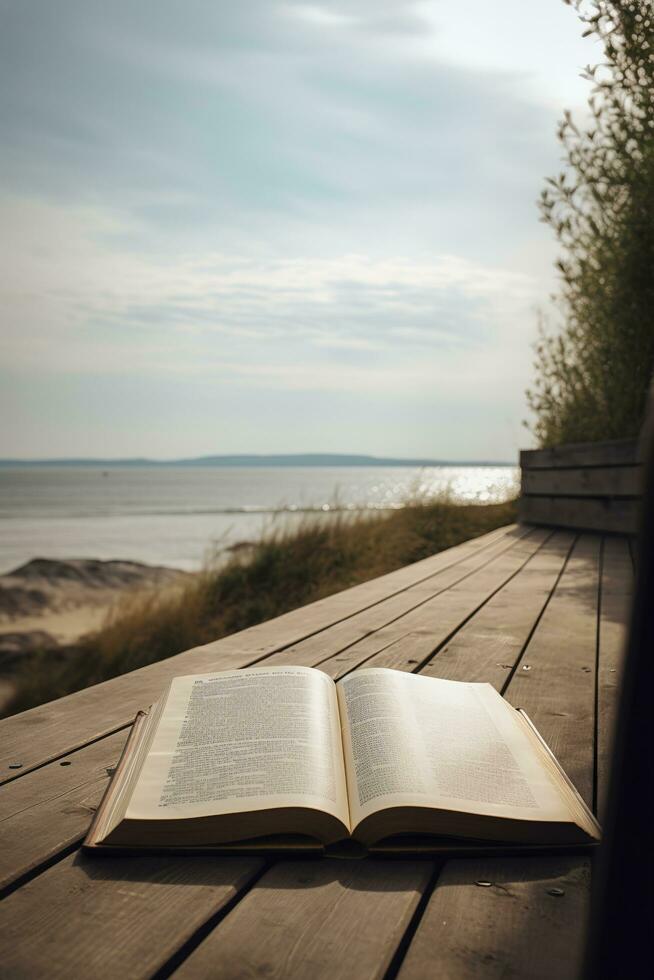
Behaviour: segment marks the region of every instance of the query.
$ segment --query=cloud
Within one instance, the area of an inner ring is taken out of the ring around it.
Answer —
[[[511,16],[512,51],[492,39],[483,4],[473,1],[490,46],[503,54],[486,58],[478,29],[469,48],[459,13],[439,0],[317,2],[130,0],[24,0],[0,6],[0,119],[4,147],[0,162],[0,218],[5,233],[0,248],[0,340],[7,372],[24,384],[12,387],[13,409],[21,417],[36,386],[70,392],[83,376],[108,379],[128,375],[141,383],[143,423],[157,424],[149,399],[160,380],[178,387],[212,377],[228,389],[304,392],[307,417],[313,392],[331,393],[345,404],[348,391],[424,404],[444,394],[460,409],[486,392],[490,426],[502,411],[518,412],[528,372],[534,306],[549,289],[550,244],[536,222],[535,201],[543,176],[557,165],[552,96],[543,67],[552,59],[521,27],[514,0],[504,0],[497,15],[500,27]],[[373,421],[359,437],[361,450],[373,433]],[[535,0],[544,26],[546,1]],[[272,413],[266,422],[272,433],[279,422]]]
[[[439,37],[416,3],[325,5],[250,3],[243,5],[174,2],[102,4],[70,0],[54,5],[26,0],[5,12],[0,114],[6,149],[0,164],[0,179],[18,192],[113,206],[142,224],[142,231],[167,242],[209,240],[218,248],[244,242],[248,235],[300,238],[308,225],[340,219],[353,243],[379,234],[380,217],[393,223],[395,232],[431,248],[447,249],[455,226],[469,230],[474,219],[478,237],[485,237],[496,216],[483,213],[492,193],[495,212],[504,203],[504,223],[523,220],[537,190],[535,168],[551,138],[555,115],[524,96],[509,71],[452,67],[423,49],[426,39]]]
[[[125,351],[139,370],[161,369],[160,359],[179,351],[198,358],[199,370],[205,370],[215,351],[229,343],[231,356],[218,359],[226,365],[251,359],[253,369],[233,368],[241,373],[279,377],[279,358],[293,365],[300,356],[318,361],[326,371],[330,352],[362,352],[407,360],[450,350],[469,351],[492,343],[500,323],[533,304],[537,286],[527,275],[453,256],[387,256],[380,259],[358,253],[325,259],[300,257],[264,258],[207,253],[166,258],[116,252],[102,242],[102,234],[114,229],[111,213],[15,203],[13,208],[28,217],[2,257],[3,307],[11,322],[4,336],[6,361],[24,369],[40,367],[47,348],[49,369],[87,371],[100,352],[103,371],[126,371]],[[187,356],[173,363],[173,370],[188,370]]]

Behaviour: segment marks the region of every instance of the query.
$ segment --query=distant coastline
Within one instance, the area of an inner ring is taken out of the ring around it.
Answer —
[[[275,454],[267,455],[251,454],[217,455],[166,460],[143,458],[106,459],[102,458],[0,459],[0,467],[158,467],[375,467],[437,467],[470,466],[478,467],[515,466],[516,462],[480,460],[443,460],[416,458],[379,457],[353,454],[315,454]]]

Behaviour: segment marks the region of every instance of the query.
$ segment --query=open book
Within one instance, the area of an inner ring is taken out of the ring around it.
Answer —
[[[523,845],[577,845],[597,841],[600,831],[594,818],[528,719],[505,702],[491,685],[442,680],[388,669],[362,669],[336,683],[321,671],[303,667],[259,668],[174,678],[162,700],[147,713],[141,713],[85,842],[86,846],[108,848],[214,848],[239,850],[322,848],[350,838],[372,851],[430,851],[445,840]]]

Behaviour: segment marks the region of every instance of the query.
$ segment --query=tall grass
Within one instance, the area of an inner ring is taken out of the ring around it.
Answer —
[[[489,505],[458,505],[443,499],[429,503],[415,503],[389,514],[361,516],[343,514],[324,519],[308,518],[298,528],[270,530],[246,555],[236,554],[222,567],[205,569],[181,588],[138,593],[121,601],[111,612],[103,628],[79,642],[62,660],[55,661],[51,654],[37,655],[18,678],[16,694],[5,713],[15,713],[222,637],[420,559],[515,520],[514,502]]]

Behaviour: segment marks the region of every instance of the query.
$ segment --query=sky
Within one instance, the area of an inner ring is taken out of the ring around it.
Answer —
[[[532,439],[523,424],[539,310],[555,287],[556,245],[535,204],[546,176],[561,169],[556,123],[565,108],[582,112],[588,92],[578,72],[598,55],[591,40],[582,40],[575,12],[559,0],[337,0],[321,3],[262,0],[0,0],[0,367],[1,457],[147,456],[161,458],[227,453],[345,452],[426,458],[512,460]]]

